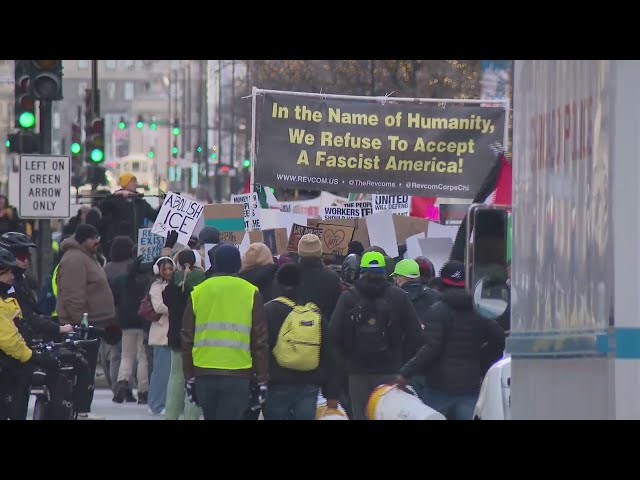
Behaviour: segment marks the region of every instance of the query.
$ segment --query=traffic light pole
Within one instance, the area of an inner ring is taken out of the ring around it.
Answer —
[[[38,222],[39,231],[38,242],[38,273],[41,286],[46,280],[47,275],[53,264],[52,245],[51,224],[49,219],[40,219]],[[41,144],[40,153],[44,155],[51,154],[52,142],[52,100],[40,100],[40,134]]]

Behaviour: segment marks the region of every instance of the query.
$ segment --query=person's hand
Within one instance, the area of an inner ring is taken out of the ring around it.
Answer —
[[[174,248],[178,240],[178,232],[175,230],[169,230],[167,234],[167,235],[164,247],[167,248]]]
[[[267,394],[268,390],[268,386],[267,383],[259,383],[258,385],[259,389],[258,396],[258,400],[261,407],[263,407],[266,401]]]
[[[328,409],[338,409],[339,403],[339,401],[334,399],[335,400],[327,400],[327,401],[326,405]]]
[[[59,328],[59,333],[63,334],[66,333],[72,333],[73,331],[73,326],[69,324],[64,324],[66,325],[61,325]]]
[[[185,385],[187,396],[190,402],[196,405],[198,405],[198,401],[196,393],[195,384],[195,378],[190,378],[190,379],[186,381],[186,387]]]

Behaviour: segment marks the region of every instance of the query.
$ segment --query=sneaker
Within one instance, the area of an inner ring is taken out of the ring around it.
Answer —
[[[132,391],[133,390],[128,390],[125,397],[125,402],[130,403],[135,403],[137,400]]]
[[[138,398],[137,403],[141,405],[146,405],[148,401],[148,392],[138,392]]]
[[[96,415],[92,413],[78,413],[77,419],[80,420],[106,420],[106,417]]]
[[[123,403],[130,389],[127,381],[123,380],[117,382],[116,390],[112,401],[116,403]]]
[[[149,407],[147,407],[147,412],[151,415],[158,416],[165,415],[165,411],[164,407],[160,412],[153,412],[153,410]]]

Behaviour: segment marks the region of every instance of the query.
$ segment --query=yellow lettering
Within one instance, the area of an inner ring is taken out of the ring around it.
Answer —
[[[322,163],[326,161],[326,152],[322,151],[318,151],[316,154],[316,160],[315,162],[316,166],[320,166]],[[306,153],[304,150],[303,152],[303,154],[304,152],[306,157]],[[308,161],[307,164],[308,166]]]
[[[441,173],[445,173],[447,164],[443,161],[438,161],[436,164],[436,168],[437,172]]]
[[[414,148],[413,152],[425,152],[425,147],[424,140],[421,138],[417,138]]]
[[[301,150],[301,151],[298,157],[297,162],[298,165],[303,164],[308,166],[309,164],[308,156],[306,150]],[[316,156],[317,159],[318,155],[319,154],[324,152],[318,152]]]
[[[385,170],[395,170],[396,168],[396,160],[394,155],[391,155],[388,160],[385,167]]]
[[[456,150],[457,146],[456,142],[449,142],[447,146],[447,152],[452,153],[454,153]]]
[[[434,152],[435,150],[436,142],[431,141],[427,143],[427,149],[426,147],[427,152]]]

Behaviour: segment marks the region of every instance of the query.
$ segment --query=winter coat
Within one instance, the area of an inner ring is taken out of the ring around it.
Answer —
[[[477,314],[473,308],[471,295],[463,289],[454,288],[444,291],[441,300],[431,307],[424,334],[425,343],[414,357],[401,368],[400,373],[408,378],[414,375],[425,375],[427,386],[452,395],[472,393],[476,393],[479,389],[484,375],[490,366],[502,356],[505,345],[505,332],[494,320],[487,319]]]
[[[243,271],[238,274],[238,276],[258,287],[260,293],[265,303],[275,298],[274,295],[274,284],[275,276],[278,266],[274,264],[269,264],[267,265],[261,265],[248,270]]]
[[[140,317],[137,312],[141,303],[149,288],[150,284],[153,279],[148,273],[144,273],[140,271],[136,262],[129,262],[129,268],[124,274],[120,275],[114,280],[113,285],[114,300],[117,312],[117,322],[122,330],[132,329],[148,329],[150,326],[149,322]]]
[[[441,294],[434,290],[429,288],[418,279],[409,281],[403,284],[401,288],[407,293],[415,309],[423,329],[428,321],[428,311],[433,304],[440,300]]]
[[[356,374],[367,373],[384,375],[396,373],[406,360],[412,357],[420,346],[421,327],[416,313],[407,294],[400,288],[390,285],[384,276],[373,277],[369,275],[364,275],[355,282],[355,286],[341,295],[332,317],[329,329],[330,343],[336,351],[337,356],[347,374]],[[390,352],[377,362],[364,364],[354,357],[353,334],[354,330],[351,318],[351,311],[361,302],[375,303],[377,308],[385,304],[390,316],[389,336]]]
[[[168,307],[164,304],[162,294],[163,291],[167,285],[167,282],[161,279],[156,279],[151,286],[149,291],[151,302],[156,313],[161,314],[161,316],[159,320],[152,323],[150,328],[148,344],[152,346],[164,346],[168,345],[169,314]]]
[[[180,331],[182,327],[182,319],[190,294],[194,287],[203,282],[206,278],[203,270],[196,267],[189,273],[183,290],[184,271],[175,271],[173,281],[168,284],[162,293],[163,301],[169,311],[168,345],[175,351],[181,351],[181,346]]]

